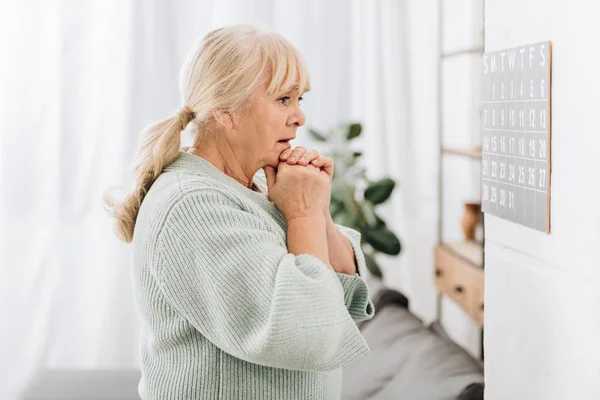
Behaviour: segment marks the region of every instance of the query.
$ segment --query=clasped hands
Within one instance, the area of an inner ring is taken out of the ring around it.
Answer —
[[[265,167],[265,173],[269,190],[269,197],[285,216],[288,221],[295,218],[303,218],[322,213],[325,219],[326,225],[327,246],[329,250],[329,257],[330,263],[335,271],[352,275],[356,273],[355,257],[352,247],[346,238],[337,228],[330,214],[329,209],[331,194],[331,185],[334,168],[333,160],[328,157],[322,157],[315,149],[309,150],[303,147],[299,146],[293,149],[289,148],[280,153],[278,170],[270,166]],[[308,169],[294,169],[298,166]]]
[[[323,212],[326,218],[331,219],[329,212],[330,198],[330,188],[334,171],[334,163],[332,158],[321,156],[317,150],[313,149],[307,149],[301,145],[294,148],[289,148],[280,153],[279,158],[279,165],[278,169],[281,169],[282,164],[293,166],[302,166],[315,169],[325,173],[328,178],[328,183],[329,189],[324,203]],[[266,167],[265,172],[269,184],[275,181],[271,179],[277,172],[276,168]],[[273,200],[269,195],[270,200]]]

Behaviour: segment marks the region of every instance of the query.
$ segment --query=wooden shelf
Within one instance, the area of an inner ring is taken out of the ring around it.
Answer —
[[[481,159],[482,157],[482,153],[481,148],[470,148],[472,149],[462,148],[442,147],[442,152],[445,153],[458,155],[465,156],[472,158],[476,158]]]
[[[476,47],[474,48],[469,48],[454,50],[455,51],[443,52],[440,56],[440,58],[443,59],[450,58],[458,56],[470,54],[475,55],[481,56],[482,53],[483,55],[484,49],[480,47]]]
[[[448,297],[460,307],[479,325],[483,327],[484,303],[484,271],[481,267],[483,259],[481,245],[474,242],[455,242],[438,245],[435,250],[435,282],[439,293]]]
[[[442,246],[453,253],[457,256],[462,258],[466,261],[477,267],[483,268],[483,249],[481,244],[476,242],[470,241],[462,241],[458,242],[447,242],[442,244]]]

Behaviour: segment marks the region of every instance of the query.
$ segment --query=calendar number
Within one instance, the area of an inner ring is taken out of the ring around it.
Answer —
[[[539,172],[539,187],[541,188],[545,188],[546,186],[546,170],[544,169],[540,169]]]
[[[520,83],[520,97],[523,98],[524,94],[524,90],[523,92],[524,87],[524,83],[522,80]]]
[[[544,139],[540,139],[539,142],[539,156],[541,159],[545,159],[547,154],[546,140]]]
[[[529,111],[529,125],[533,128],[535,128],[536,119],[535,117],[536,115],[535,110],[531,109]]]
[[[525,125],[525,111],[523,110],[519,110],[519,125],[522,129]]]
[[[530,98],[533,98],[534,96],[534,81],[532,80],[530,80]]]
[[[525,139],[523,138],[519,138],[519,155],[521,156],[525,156]]]
[[[508,178],[509,182],[514,182],[515,178],[515,167],[513,164],[509,164],[508,167]]]
[[[545,94],[545,80],[542,78],[540,82],[540,93],[542,98],[544,98]]]
[[[520,184],[524,184],[525,182],[525,167],[523,166],[519,166],[519,174],[518,181]]]
[[[546,110],[540,110],[539,117],[540,123],[540,127],[544,129],[548,128],[547,127],[547,115]]]
[[[535,180],[535,168],[533,167],[528,167],[528,172],[529,176],[528,183],[530,186],[535,186],[536,181]]]
[[[529,141],[529,156],[533,158],[535,158],[535,139],[531,138]]]

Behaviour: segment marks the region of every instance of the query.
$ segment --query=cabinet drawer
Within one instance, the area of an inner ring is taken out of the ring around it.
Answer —
[[[451,299],[456,303],[479,324],[483,324],[484,273],[483,269],[466,260],[450,248],[445,245],[439,245],[435,251],[435,278],[438,291]]]

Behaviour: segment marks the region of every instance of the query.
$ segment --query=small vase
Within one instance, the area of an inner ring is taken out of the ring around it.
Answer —
[[[480,221],[481,205],[478,203],[465,203],[465,209],[463,217],[461,222],[462,228],[464,234],[465,240],[470,241],[475,241],[475,232],[477,225]]]

